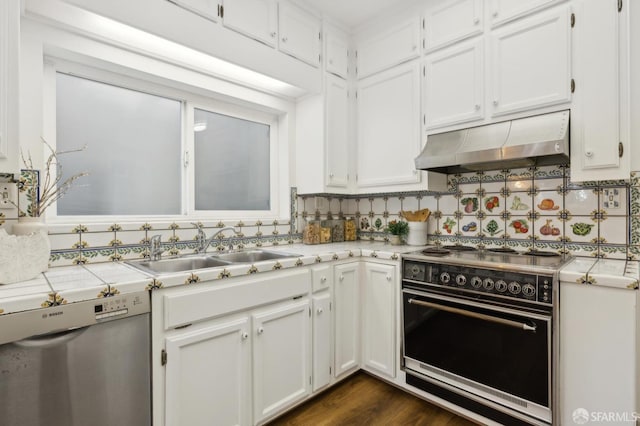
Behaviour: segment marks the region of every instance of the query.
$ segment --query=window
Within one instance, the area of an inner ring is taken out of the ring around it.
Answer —
[[[278,149],[278,116],[267,108],[253,109],[241,103],[231,104],[190,92],[105,72],[84,67],[77,73],[73,64],[64,63],[55,70],[55,146],[58,151],[73,150],[86,145],[86,150],[65,155],[62,159],[64,178],[83,171],[89,172],[57,204],[57,216],[85,216],[89,217],[116,216],[169,216],[179,215],[222,218],[243,218],[276,216],[282,207],[277,185],[283,172]]]

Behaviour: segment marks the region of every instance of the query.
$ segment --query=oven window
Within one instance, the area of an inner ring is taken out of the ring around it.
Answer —
[[[499,313],[492,310],[475,307],[404,293],[404,335],[405,355],[421,363],[427,368],[431,366],[549,408],[550,347],[549,338],[549,325],[547,321],[531,319],[524,316]],[[536,331],[529,331],[456,313],[409,303],[409,299],[434,303],[468,311],[535,325]]]

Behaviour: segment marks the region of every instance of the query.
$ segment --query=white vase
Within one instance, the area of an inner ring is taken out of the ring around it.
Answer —
[[[407,244],[417,246],[423,246],[427,244],[427,229],[428,221],[420,222],[408,221],[409,228],[409,232],[407,238]]]
[[[12,233],[15,235],[28,235],[36,232],[43,231],[48,234],[47,226],[44,222],[43,217],[29,217],[25,216],[23,217],[19,217],[17,223],[13,224],[12,229]]]

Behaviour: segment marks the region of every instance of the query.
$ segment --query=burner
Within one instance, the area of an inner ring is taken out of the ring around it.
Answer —
[[[524,253],[522,254],[530,256],[549,257],[559,257],[560,255],[559,253],[547,251],[536,250],[532,250]]]
[[[423,250],[422,251],[423,254],[428,255],[442,256],[446,255],[450,253],[450,250],[449,250],[442,248],[435,247],[431,247]]]
[[[444,249],[454,251],[477,251],[478,249],[474,247],[470,246],[458,245],[446,245],[441,248]]]
[[[507,247],[496,247],[498,248],[493,248],[487,249],[487,251],[497,253],[517,253],[517,251],[511,248]]]

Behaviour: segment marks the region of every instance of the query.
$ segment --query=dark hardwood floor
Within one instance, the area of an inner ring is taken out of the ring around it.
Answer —
[[[365,373],[359,372],[316,397],[270,423],[270,426],[282,425],[295,426],[386,425],[470,426],[476,424],[434,405],[413,396]]]

